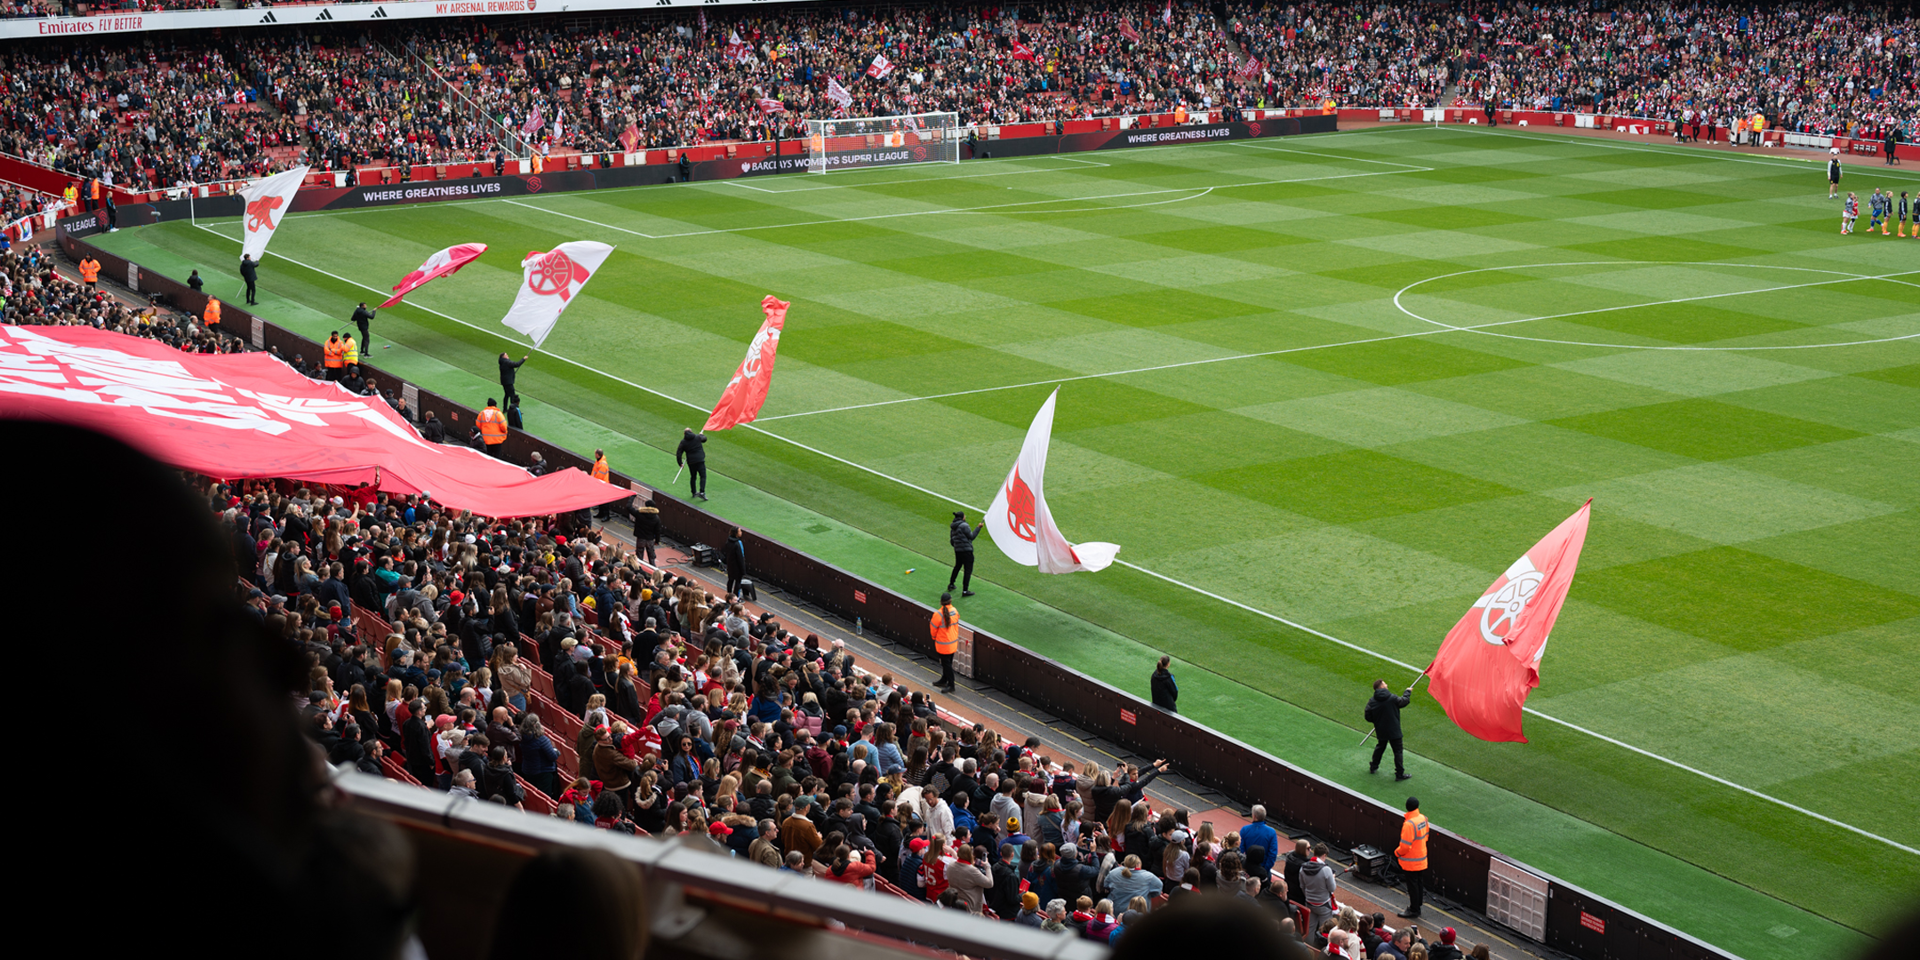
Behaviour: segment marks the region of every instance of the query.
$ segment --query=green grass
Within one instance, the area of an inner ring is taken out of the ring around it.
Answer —
[[[1914,241],[1842,236],[1815,163],[1490,132],[1414,128],[1303,138],[296,216],[286,222],[263,267],[263,315],[317,338],[439,246],[483,240],[496,252],[377,319],[372,362],[473,403],[486,398],[522,251],[587,237],[620,246],[521,377],[529,428],[665,484],[679,426],[698,422],[738,362],[767,292],[794,301],[765,420],[713,439],[714,510],[898,590],[937,595],[950,499],[978,508],[990,500],[1038,403],[1063,380],[1048,480],[1050,505],[1070,537],[1121,543],[1123,565],[1095,575],[1043,577],[985,550],[969,620],[1092,674],[1142,693],[1154,650],[1179,658],[1184,713],[1374,797],[1397,801],[1352,748],[1367,681],[1428,660],[1440,638],[1493,577],[1584,499],[1595,499],[1589,544],[1530,706],[1588,732],[1531,716],[1525,746],[1469,739],[1423,696],[1406,720],[1420,795],[1437,822],[1749,958],[1847,955],[1920,894],[1920,857],[1715,781],[1706,773],[1897,842],[1920,847],[1918,696],[1904,679],[1920,656],[1920,274]],[[198,265],[214,290],[233,285],[234,223],[124,230],[102,242],[163,273]],[[1856,189],[1910,175],[1856,169]],[[1339,646],[1286,624],[1299,623],[1379,654]]]

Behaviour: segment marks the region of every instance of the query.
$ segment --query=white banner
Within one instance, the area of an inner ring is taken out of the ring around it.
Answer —
[[[1115,544],[1100,542],[1070,543],[1056,525],[1044,498],[1044,475],[1058,388],[1035,415],[1015,464],[982,521],[993,540],[1009,558],[1024,566],[1037,566],[1041,573],[1053,574],[1104,569],[1111,564],[1120,548]]]
[[[237,192],[246,202],[243,223],[243,257],[251,256],[256,263],[263,259],[264,250],[286,213],[290,211],[293,198],[302,185],[309,168],[303,165],[250,183]]]
[[[548,253],[532,252],[523,261],[523,282],[513,305],[502,321],[505,325],[529,336],[538,348],[550,333],[560,314],[615,248],[610,245],[592,241],[574,241],[561,244]]]
[[[561,12],[624,11],[637,9],[632,0],[418,0],[414,2],[360,3],[244,9],[219,9],[0,20],[0,39],[6,39],[282,25],[294,27],[315,23],[444,18]],[[759,3],[798,2],[794,0],[652,0],[644,9]]]

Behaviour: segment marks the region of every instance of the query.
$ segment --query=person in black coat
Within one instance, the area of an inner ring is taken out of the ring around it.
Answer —
[[[483,799],[500,796],[511,805],[518,805],[525,800],[525,791],[520,785],[513,769],[507,762],[505,747],[493,745],[477,779],[478,792]]]
[[[1177,684],[1169,669],[1171,657],[1163,655],[1160,659],[1150,681],[1152,703],[1157,707],[1171,713],[1177,713],[1176,703],[1178,695]]]
[[[502,402],[509,405],[516,404],[520,397],[515,388],[517,369],[527,361],[530,355],[523,355],[520,361],[512,361],[507,353],[503,352],[498,358],[499,378],[503,389]]]
[[[705,493],[707,482],[707,475],[704,446],[707,440],[704,434],[695,432],[691,427],[684,429],[683,438],[676,450],[676,466],[684,464],[687,470],[690,487],[690,496],[703,500],[708,499]]]
[[[1387,683],[1383,678],[1375,681],[1372,697],[1367,704],[1365,716],[1372,724],[1378,741],[1373,752],[1369,768],[1369,773],[1377,773],[1385,751],[1391,745],[1397,781],[1411,779],[1404,769],[1402,732],[1399,712],[1410,704],[1411,685],[1402,695],[1396,697],[1389,692]]]
[[[727,579],[726,590],[729,595],[737,595],[739,586],[745,575],[745,555],[744,536],[742,528],[736,526],[732,530],[721,551],[721,557],[727,571]]]
[[[360,349],[363,355],[371,349],[370,323],[378,311],[368,308],[366,301],[360,301],[351,317],[351,321],[356,325],[361,335]]]
[[[427,411],[426,418],[421,427],[421,435],[427,442],[435,444],[443,443],[445,439],[445,431],[444,426],[434,411]]]
[[[960,581],[962,597],[973,596],[970,585],[975,560],[974,541],[984,524],[977,528],[969,526],[962,511],[955,511],[950,526],[950,544],[953,550],[955,559],[947,590],[951,592],[954,588],[956,579]]]
[[[243,255],[239,270],[245,283],[245,303],[249,305],[256,305],[257,262],[252,259],[251,255]]]
[[[402,741],[406,771],[421,783],[430,785],[434,783],[434,762],[429,730],[424,716],[426,705],[424,699],[416,699],[410,705],[411,715],[402,727]]]
[[[574,662],[571,675],[566,677],[556,691],[556,696],[560,705],[574,715],[584,717],[587,701],[597,691],[588,674],[588,667],[586,663]]]

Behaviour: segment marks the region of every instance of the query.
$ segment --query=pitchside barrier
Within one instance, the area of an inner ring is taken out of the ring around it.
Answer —
[[[1404,812],[1334,783],[1183,716],[1158,711],[1150,702],[974,627],[969,658],[961,658],[960,673],[1030,704],[1044,704],[1056,719],[1110,745],[1116,755],[1169,760],[1175,773],[1234,798],[1239,807],[1263,802],[1273,816],[1344,848],[1367,844],[1390,851],[1396,844]],[[1500,921],[1548,946],[1586,960],[1738,960],[1729,953],[1437,826],[1431,833],[1427,890]],[[850,625],[858,617],[867,633],[930,656],[933,652],[928,627],[933,608],[752,531],[745,532],[751,577]],[[101,262],[103,274],[142,292],[158,293],[198,317],[208,297],[85,241],[104,227],[91,215],[61,221],[55,236],[73,262],[89,256]],[[666,535],[682,543],[718,543],[736,524],[616,471],[610,482],[655,502]],[[364,362],[361,370],[380,390],[404,397],[416,417],[436,410],[455,442],[467,437],[478,409],[416,386]],[[222,323],[257,347],[318,362],[321,345],[227,303]],[[536,450],[556,468],[591,469],[590,459],[519,430],[510,430],[505,453],[523,465]],[[1545,890],[1544,908],[1514,909],[1515,876],[1521,886]]]

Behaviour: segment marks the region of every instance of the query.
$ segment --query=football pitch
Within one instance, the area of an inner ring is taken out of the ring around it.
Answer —
[[[681,427],[701,423],[741,358],[767,293],[793,301],[767,406],[755,426],[712,436],[712,511],[931,603],[945,585],[949,511],[980,519],[1047,392],[1061,388],[1046,494],[1068,537],[1121,544],[1120,563],[1102,573],[1049,577],[1012,564],[982,539],[977,590],[961,611],[986,629],[1144,696],[1155,650],[1174,655],[1184,714],[1391,804],[1408,791],[1366,772],[1361,706],[1376,675],[1403,687],[1488,582],[1586,499],[1594,499],[1591,534],[1529,705],[1528,744],[1485,744],[1458,731],[1422,689],[1405,720],[1414,790],[1435,822],[1747,957],[1848,956],[1920,895],[1920,699],[1912,681],[1920,648],[1920,240],[1842,235],[1819,161],[1479,129],[1403,127],[1317,136],[289,215],[261,267],[261,315],[319,340],[444,245],[488,242],[483,259],[378,315],[370,362],[476,406],[494,394],[494,356],[531,347],[497,322],[513,298],[523,253],[582,238],[618,246],[520,376],[528,429],[665,486]],[[95,242],[176,279],[198,266],[213,292],[237,301],[237,220],[128,229]],[[1843,189],[1919,191],[1920,169],[1851,165]]]

